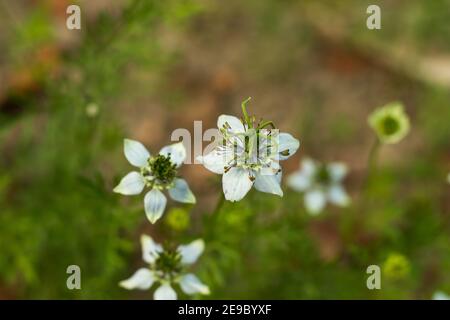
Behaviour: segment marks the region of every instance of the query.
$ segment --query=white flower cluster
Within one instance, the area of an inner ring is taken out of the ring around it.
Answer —
[[[279,162],[292,156],[299,148],[300,142],[288,133],[279,132],[271,121],[255,121],[255,117],[247,115],[246,100],[242,104],[243,119],[228,115],[219,116],[217,124],[220,134],[219,142],[211,152],[197,158],[204,167],[214,173],[222,175],[222,187],[225,200],[233,202],[242,200],[253,187],[260,192],[283,196],[283,191],[281,187],[282,169]],[[124,143],[125,158],[138,169],[127,174],[113,190],[124,195],[136,195],[149,188],[144,197],[144,207],[147,218],[153,224],[162,217],[168,200],[162,191],[167,191],[170,197],[177,202],[194,204],[197,200],[185,180],[179,177],[178,170],[186,157],[186,151],[182,143],[173,144],[162,148],[158,154],[153,156],[140,142],[126,139]],[[164,247],[154,242],[151,237],[144,235],[141,238],[143,260],[148,264],[148,268],[140,268],[129,278],[119,283],[122,288],[147,290],[157,283],[158,287],[154,293],[154,299],[177,299],[177,294],[173,286],[178,285],[185,294],[210,294],[209,287],[187,270],[204,251],[204,243],[201,238],[188,244],[175,247]],[[342,183],[349,170],[344,163],[335,162],[324,164],[305,157],[301,163],[301,168],[287,177],[287,184],[296,191],[304,193],[304,201],[307,211],[313,215],[320,213],[328,203],[343,207],[349,205],[351,201]],[[369,118],[369,123],[377,135],[376,148],[379,143],[390,144],[397,143],[409,133],[409,119],[400,103],[392,103],[374,111]],[[445,294],[439,292],[434,295],[435,299],[449,299]]]
[[[243,106],[244,123],[234,116],[221,115],[217,123],[224,142],[209,154],[200,159],[207,169],[223,175],[223,188],[225,199],[232,201],[240,201],[254,185],[259,191],[282,196],[283,192],[280,186],[282,171],[278,161],[288,159],[299,147],[299,141],[286,133],[279,133],[270,121],[255,123],[254,119],[247,116],[244,102]],[[149,188],[144,197],[144,207],[147,218],[153,224],[161,218],[167,205],[167,199],[163,192],[165,190],[174,201],[193,204],[197,201],[185,180],[179,177],[178,170],[186,157],[186,150],[181,142],[163,147],[157,155],[151,155],[143,144],[127,138],[124,142],[124,154],[129,163],[138,169],[127,174],[114,189],[114,192],[126,195],[136,195],[142,193],[145,188]],[[154,299],[177,299],[177,294],[173,287],[177,284],[186,295],[209,294],[209,287],[201,282],[194,274],[187,272],[187,268],[195,262],[204,249],[204,240],[199,239],[187,245],[181,245],[175,248],[160,246],[150,236],[142,235],[141,240],[144,261],[149,264],[148,268],[140,268],[129,278],[121,282],[119,286],[130,290],[135,289],[148,290],[155,284],[159,285],[154,294]],[[270,124],[272,129],[266,129]]]

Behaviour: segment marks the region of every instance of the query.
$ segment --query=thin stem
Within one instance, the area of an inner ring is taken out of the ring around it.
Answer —
[[[368,163],[368,176],[370,177],[376,169],[376,162],[378,154],[380,147],[380,143],[378,139],[376,139],[376,140],[372,146],[372,147],[369,154]]]
[[[378,153],[381,145],[379,140],[377,139],[376,139],[371,148],[369,153],[368,160],[367,170],[366,175],[363,182],[363,187],[362,189],[364,193],[367,193],[367,189],[369,185],[371,178],[375,172],[376,168],[376,161],[378,157]]]
[[[221,191],[219,199],[214,210],[212,214],[214,215],[218,215],[218,214],[221,210],[225,202],[225,198],[223,193]]]
[[[211,221],[212,228],[210,230],[213,234],[217,232],[217,229],[219,225],[220,213],[222,209],[225,202],[225,198],[223,193],[221,191],[220,194],[218,201],[214,210],[211,215],[210,221]]]

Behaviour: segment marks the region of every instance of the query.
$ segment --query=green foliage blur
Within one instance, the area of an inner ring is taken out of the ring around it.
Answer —
[[[450,168],[450,93],[445,84],[411,76],[414,70],[392,69],[377,53],[389,54],[397,47],[407,48],[420,59],[438,52],[449,58],[448,1],[379,1],[384,14],[382,31],[365,29],[366,9],[370,1],[341,1],[307,2],[285,1],[237,1],[217,2],[186,0],[153,1],[125,0],[114,10],[102,10],[83,20],[83,26],[73,41],[63,45],[57,30],[64,27],[65,6],[59,27],[55,27],[55,1],[44,1],[31,5],[1,5],[0,68],[2,86],[0,99],[0,299],[152,299],[152,292],[129,292],[117,286],[142,264],[139,237],[143,232],[162,242],[184,243],[203,237],[207,248],[195,266],[195,273],[211,288],[211,299],[429,299],[437,289],[450,294],[450,185],[445,181]],[[186,169],[198,201],[194,207],[170,203],[161,221],[151,226],[144,216],[142,197],[123,197],[111,191],[129,168],[122,151],[123,138],[146,138],[152,152],[169,143],[171,130],[180,127],[192,128],[191,114],[213,127],[220,113],[239,115],[239,102],[248,95],[254,97],[249,107],[258,117],[273,118],[282,131],[289,131],[302,142],[297,156],[284,163],[284,178],[298,167],[300,158],[310,155],[322,161],[347,161],[351,171],[345,183],[354,201],[348,208],[327,207],[319,216],[310,216],[304,208],[302,196],[283,185],[283,199],[253,190],[239,203],[227,203],[213,214],[221,189],[220,180],[198,165]],[[383,146],[374,171],[365,187],[368,151],[375,137],[367,123],[367,115],[376,107],[395,100],[402,100],[411,119],[411,134],[397,146]],[[382,268],[382,290],[368,290],[366,268],[374,263]],[[82,290],[68,290],[66,268],[73,263],[81,267]],[[82,11],[89,6],[89,1],[79,1]],[[336,28],[343,32],[327,32]]]

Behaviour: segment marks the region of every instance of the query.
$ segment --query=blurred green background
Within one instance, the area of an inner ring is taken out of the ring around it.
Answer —
[[[0,1],[0,299],[86,299],[123,298],[152,299],[152,292],[128,292],[117,285],[141,265],[139,236],[145,232],[160,242],[184,243],[199,237],[205,238],[206,250],[194,269],[199,278],[210,286],[212,299],[429,299],[436,290],[450,292],[450,187],[445,179],[450,169],[450,0],[357,1],[277,1],[113,0],[78,1],[82,12],[82,30],[67,30],[65,24],[68,0]],[[113,187],[130,168],[122,153],[123,137],[140,140],[155,152],[170,142],[170,133],[178,127],[193,131],[193,120],[203,120],[203,129],[213,128],[220,113],[240,115],[240,101],[252,95],[249,108],[252,114],[274,121],[280,129],[291,133],[302,142],[296,155],[283,163],[284,177],[298,168],[301,157],[310,156],[322,161],[345,161],[351,169],[345,184],[354,202],[346,210],[330,206],[320,215],[312,218],[304,209],[302,196],[286,188],[283,199],[253,190],[240,203],[227,203],[217,217],[211,215],[221,190],[220,179],[199,165],[183,165],[182,172],[197,197],[197,205],[188,207],[172,202],[157,225],[150,225],[143,214],[142,197],[125,197],[112,193]],[[382,147],[376,173],[367,188],[361,189],[366,172],[368,152],[375,138],[367,123],[367,116],[374,108],[395,100],[402,100],[411,119],[412,131],[399,145]],[[373,264],[382,266],[382,290],[366,289],[366,267]],[[382,30],[366,29],[367,5],[378,4],[382,11]],[[66,268],[73,263],[81,267],[82,290],[68,290]]]

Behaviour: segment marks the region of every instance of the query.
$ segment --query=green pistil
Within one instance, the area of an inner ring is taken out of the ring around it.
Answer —
[[[399,124],[398,120],[390,116],[388,116],[384,118],[382,122],[382,129],[383,133],[387,135],[391,135],[395,133],[399,130]]]
[[[160,271],[166,276],[173,278],[182,271],[181,258],[181,254],[175,249],[169,249],[165,248],[163,252],[161,252],[155,262],[154,267],[156,271]]]
[[[255,125],[256,121],[256,117],[254,116],[249,116],[248,112],[247,111],[247,105],[250,100],[251,100],[251,96],[241,103],[241,105],[243,117],[241,120],[244,125],[247,125],[247,129],[255,129],[258,131],[265,128],[265,127],[269,126],[273,129],[277,128],[276,127],[272,121],[265,121],[261,118],[258,123]]]
[[[321,184],[325,185],[330,183],[331,178],[328,170],[326,166],[325,165],[321,165],[321,166],[317,173],[316,174],[316,181]]]
[[[252,128],[253,126],[252,121],[247,112],[246,106],[247,104],[251,99],[251,97],[249,97],[241,103],[242,113],[243,113],[244,123],[247,124],[248,128]]]
[[[273,122],[271,121],[261,121],[258,125],[258,129],[262,129],[266,127],[267,126],[271,126],[272,129],[275,129],[276,128]]]

